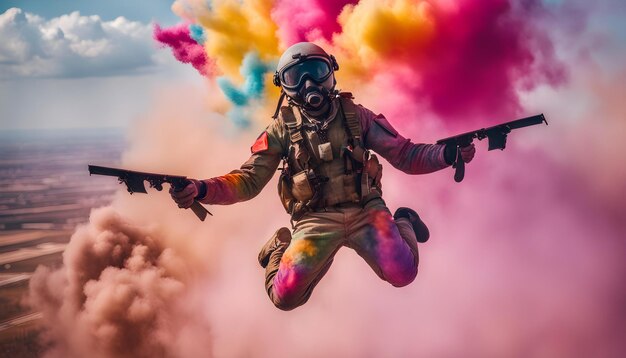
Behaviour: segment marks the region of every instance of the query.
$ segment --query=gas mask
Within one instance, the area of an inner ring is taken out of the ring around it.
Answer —
[[[317,109],[321,107],[328,98],[334,86],[334,78],[332,70],[328,62],[319,58],[310,58],[290,66],[284,69],[279,73],[281,84],[287,95],[306,108]]]

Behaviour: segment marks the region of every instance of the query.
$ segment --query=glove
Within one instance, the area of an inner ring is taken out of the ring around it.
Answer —
[[[456,145],[452,145],[448,144],[445,148],[444,153],[444,158],[447,164],[449,165],[453,164],[456,160],[457,150]],[[470,145],[460,148],[461,152],[461,157],[464,162],[467,163],[471,162],[475,154],[475,146],[472,142]]]
[[[185,209],[190,207],[196,199],[205,197],[207,192],[207,187],[206,182],[194,179],[189,179],[189,184],[181,190],[176,190],[172,186],[169,191],[169,192],[173,200],[177,203],[179,208],[183,208]]]
[[[467,163],[471,162],[475,154],[475,146],[473,143],[468,146],[460,148],[461,152],[461,157],[464,162]]]

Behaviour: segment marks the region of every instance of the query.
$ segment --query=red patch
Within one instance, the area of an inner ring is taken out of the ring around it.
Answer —
[[[254,154],[267,150],[269,148],[267,132],[263,132],[257,139],[251,148],[251,152]]]

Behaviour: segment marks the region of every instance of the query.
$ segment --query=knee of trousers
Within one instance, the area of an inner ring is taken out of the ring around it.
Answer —
[[[403,287],[408,285],[414,281],[417,275],[418,271],[418,264],[416,259],[414,265],[410,265],[401,270],[385,276],[386,281],[395,287]]]
[[[275,307],[281,310],[285,311],[289,311],[294,309],[302,305],[307,301],[306,297],[292,295],[284,297],[280,297],[273,292],[270,294],[270,298]]]

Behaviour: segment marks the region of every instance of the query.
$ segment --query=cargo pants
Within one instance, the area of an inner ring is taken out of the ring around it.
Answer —
[[[330,268],[335,254],[343,246],[354,249],[368,264],[380,278],[397,287],[408,285],[415,279],[418,267],[418,251],[416,237],[409,220],[405,218],[394,219],[381,197],[368,202],[364,208],[357,204],[333,207],[307,213],[295,225],[290,243],[280,245],[271,255],[266,269],[265,284],[267,293],[275,306],[282,310],[291,310],[305,303],[309,298],[314,288]],[[282,228],[274,235],[287,235],[289,230]]]

